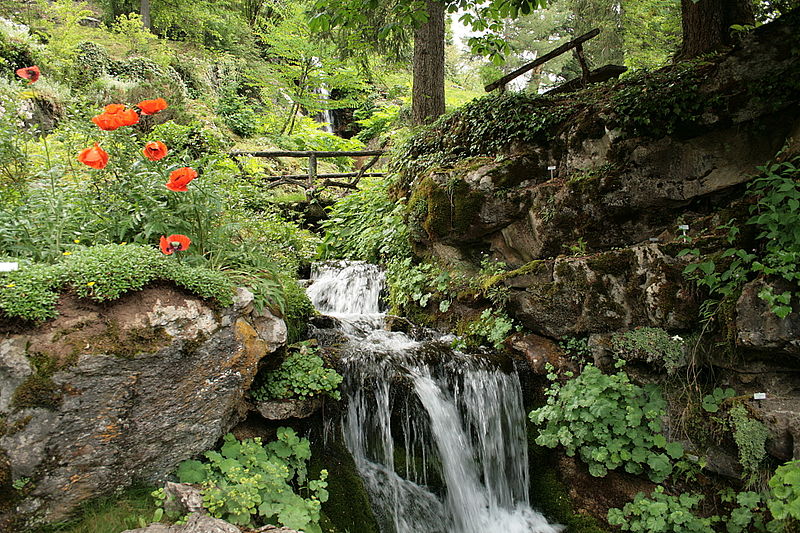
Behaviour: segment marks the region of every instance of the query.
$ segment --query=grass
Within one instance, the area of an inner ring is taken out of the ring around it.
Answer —
[[[39,530],[39,533],[119,533],[126,530],[141,527],[140,518],[147,524],[151,523],[156,507],[155,500],[150,494],[155,488],[139,485],[126,490],[117,496],[96,499],[82,506],[76,518],[72,520],[48,526]]]

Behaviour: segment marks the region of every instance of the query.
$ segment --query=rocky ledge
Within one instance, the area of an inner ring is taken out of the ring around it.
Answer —
[[[101,305],[65,295],[59,304],[59,318],[37,327],[0,332],[0,509],[6,520],[51,521],[64,519],[83,501],[118,490],[136,482],[161,483],[182,461],[209,449],[246,414],[245,395],[263,358],[286,343],[285,322],[267,312],[255,313],[252,293],[239,288],[233,307],[217,310],[208,303],[171,286],[158,286],[128,295],[111,304]]]

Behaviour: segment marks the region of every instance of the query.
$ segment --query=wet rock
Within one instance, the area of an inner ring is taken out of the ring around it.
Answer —
[[[19,385],[32,374],[31,366],[26,356],[26,344],[23,338],[11,338],[0,341],[0,382],[3,386],[0,389],[0,412],[8,412],[13,394]]]
[[[737,344],[743,347],[761,350],[778,351],[795,356],[800,358],[800,313],[794,311],[784,318],[780,318],[771,311],[767,302],[757,296],[763,289],[772,288],[775,294],[791,289],[780,284],[770,285],[762,280],[757,280],[746,284],[736,305],[736,316]]]
[[[545,375],[549,372],[545,368],[548,363],[552,365],[559,374],[565,371],[577,371],[577,365],[567,357],[561,347],[552,340],[533,334],[526,335],[514,334],[507,341],[507,345],[512,349],[524,355],[527,362],[534,374]]]
[[[203,512],[203,506],[202,489],[186,483],[181,483],[167,482],[164,487],[165,498],[164,505],[165,512],[171,515],[181,516],[192,513],[199,513]]]
[[[248,306],[215,311],[201,300],[171,288],[161,287],[137,292],[105,306],[62,297],[59,317],[36,328],[9,336],[5,342],[5,371],[0,372],[0,390],[24,391],[26,407],[8,406],[0,412],[16,425],[0,439],[0,451],[8,455],[13,478],[30,477],[33,486],[17,509],[17,513],[33,513],[49,522],[66,518],[83,501],[111,493],[136,481],[161,484],[180,462],[209,449],[248,412],[244,396],[253,381],[261,359],[285,340],[285,324],[273,315],[260,315],[258,331],[254,326],[255,318],[242,313]],[[7,346],[28,346],[27,358],[37,353],[36,381],[18,381],[25,368],[15,351]]]
[[[645,325],[671,330],[690,329],[696,322],[697,303],[682,276],[683,262],[666,255],[655,243],[583,257],[554,259],[541,262],[540,268],[502,281],[511,289],[512,312],[528,329],[543,335],[556,338],[611,331]]]
[[[294,399],[276,400],[270,401],[256,402],[256,407],[259,413],[265,418],[269,420],[284,420],[292,418],[308,418],[322,406],[323,402],[323,398],[312,398],[306,400]]]

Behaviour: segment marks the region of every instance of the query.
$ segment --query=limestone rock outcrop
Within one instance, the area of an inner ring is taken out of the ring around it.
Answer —
[[[13,511],[21,516],[52,521],[66,518],[82,501],[123,488],[136,481],[163,482],[181,461],[214,447],[219,438],[246,414],[245,395],[263,358],[287,341],[284,321],[266,312],[255,317],[252,308],[252,294],[240,288],[233,307],[217,310],[202,300],[169,286],[158,286],[125,296],[110,304],[100,305],[65,295],[59,305],[59,317],[36,328],[0,334],[0,414],[5,422],[0,440],[0,455],[8,456],[10,471],[5,479],[31,479]]]

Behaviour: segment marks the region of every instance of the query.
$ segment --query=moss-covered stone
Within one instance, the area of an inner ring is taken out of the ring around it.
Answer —
[[[477,222],[480,209],[484,201],[483,195],[473,189],[462,179],[453,177],[448,179],[443,185],[431,174],[425,178],[414,188],[408,205],[412,234],[421,235],[432,241],[442,240],[454,234],[464,236],[473,224]]]
[[[602,275],[621,276],[629,273],[636,263],[636,256],[634,252],[629,250],[613,251],[598,254],[587,258],[586,262],[588,267],[596,273]]]
[[[107,322],[105,331],[89,339],[89,353],[100,354],[111,354],[125,358],[132,358],[141,353],[151,353],[169,345],[172,340],[163,328],[150,327],[134,328],[122,331],[117,322],[112,320]],[[186,349],[192,349],[190,345]]]
[[[325,533],[379,533],[380,530],[373,514],[369,498],[352,457],[340,439],[330,439],[324,444],[318,441],[312,442],[312,456],[309,466],[310,477],[315,478],[323,468],[329,472],[328,484],[329,500],[322,505],[323,518],[319,521]]]

